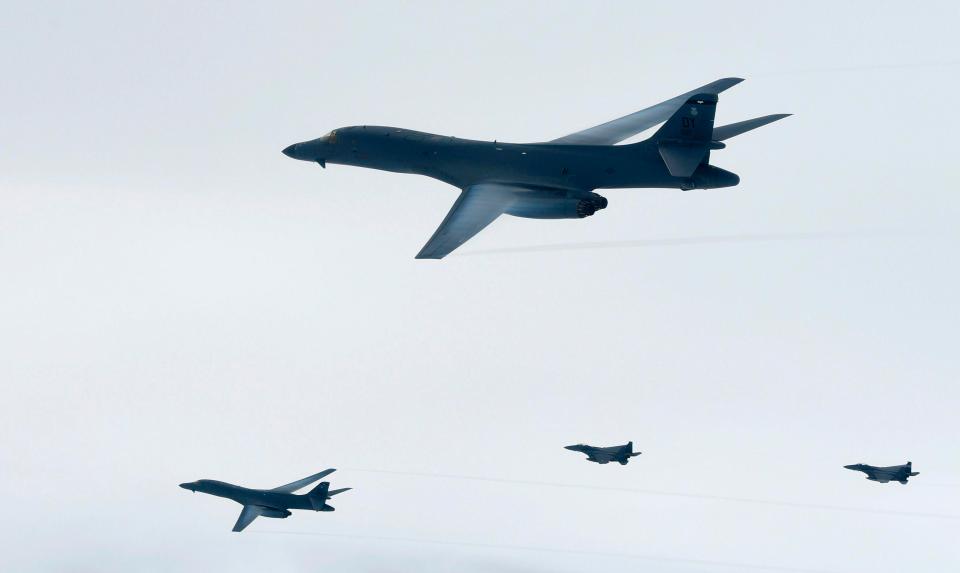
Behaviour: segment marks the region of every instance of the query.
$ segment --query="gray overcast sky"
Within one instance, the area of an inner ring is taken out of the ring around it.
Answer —
[[[0,569],[19,572],[236,571],[583,571],[692,573],[747,570],[746,565],[838,572],[949,571],[960,567],[959,352],[957,114],[960,9],[956,2],[403,3],[5,2],[0,27],[3,78],[0,168],[0,488],[5,492]],[[581,222],[502,219],[443,262],[413,260],[457,195],[434,180],[335,166],[326,170],[281,156],[283,146],[350,124],[385,124],[478,139],[543,141],[610,119],[731,74],[748,80],[720,96],[719,123],[785,111],[796,116],[732,140],[712,161],[742,176],[740,187],[715,191],[616,190],[606,211]],[[338,467],[332,486],[357,488],[337,498],[335,514],[297,513],[286,521],[260,519],[241,536],[229,532],[240,506],[178,489],[178,482],[205,477],[270,488],[328,467]],[[644,453],[626,468],[591,465],[560,446],[579,441],[614,443],[632,439]],[[909,486],[872,484],[840,466],[855,462],[895,464],[911,459],[920,474]],[[642,490],[638,492],[366,472],[362,468]],[[718,498],[782,501],[796,507]]]

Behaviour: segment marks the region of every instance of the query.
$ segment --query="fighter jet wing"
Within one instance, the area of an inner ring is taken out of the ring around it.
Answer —
[[[336,471],[334,468],[331,468],[297,481],[274,488],[270,491],[282,493],[292,493]]]
[[[242,531],[259,516],[261,515],[260,506],[252,505],[244,505],[244,506],[238,519],[234,526],[232,531],[237,532]]]
[[[513,200],[513,187],[496,184],[478,184],[465,189],[454,204],[441,224],[415,258],[422,259],[441,259],[478,233],[508,209]]]
[[[603,450],[598,450],[591,453],[590,456],[594,459],[599,462],[608,462],[614,460],[615,456],[610,452]]]
[[[555,144],[588,145],[612,145],[666,121],[691,97],[698,94],[717,94],[743,81],[741,78],[723,78],[647,108],[587,129],[567,135],[549,142]]]

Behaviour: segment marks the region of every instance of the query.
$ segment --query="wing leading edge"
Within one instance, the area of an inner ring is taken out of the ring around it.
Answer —
[[[567,135],[549,142],[555,144],[586,145],[611,145],[615,144],[667,120],[691,97],[698,94],[709,94],[716,95],[743,81],[743,78],[723,78],[700,87],[660,103],[633,113],[584,130]]]

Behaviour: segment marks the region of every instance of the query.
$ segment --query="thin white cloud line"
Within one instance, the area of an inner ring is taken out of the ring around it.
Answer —
[[[865,64],[831,67],[811,68],[763,72],[756,74],[751,74],[746,77],[755,78],[823,73],[850,72],[880,70],[915,69],[943,67],[951,67],[960,65],[960,60],[943,60],[941,61],[934,61],[907,63],[895,63]]]
[[[826,570],[787,567],[783,566],[743,563],[700,559],[668,557],[664,556],[628,553],[570,549],[547,547],[430,539],[405,537],[336,533],[288,531],[256,531],[250,533],[274,535],[312,536],[361,540],[369,540],[406,543],[413,543],[486,549],[566,554],[632,559],[668,563],[679,563],[702,566],[747,569],[762,571],[777,571],[785,573],[834,573]]]
[[[882,236],[904,236],[910,234],[902,231],[886,230],[868,230],[864,231],[836,232],[807,232],[742,235],[726,235],[615,241],[572,243],[562,243],[508,247],[469,251],[453,254],[459,257],[498,254],[527,253],[555,251],[615,248],[658,247],[725,244],[783,241],[841,239],[860,238]]]
[[[608,486],[600,486],[528,480],[519,480],[449,474],[437,474],[433,473],[354,468],[346,471],[431,478],[461,480],[548,487],[582,489],[600,491],[617,491],[648,495],[740,503],[806,509],[849,512],[908,517],[960,520],[960,515],[926,512],[905,511],[796,502],[703,494],[696,494],[670,491]]]

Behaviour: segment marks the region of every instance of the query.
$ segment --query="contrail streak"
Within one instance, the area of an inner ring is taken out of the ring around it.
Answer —
[[[904,234],[893,231],[856,231],[858,232],[806,233],[779,233],[744,235],[727,235],[661,239],[573,243],[565,243],[498,248],[464,252],[456,255],[461,257],[483,255],[597,249],[683,246],[788,241],[816,240]]]
[[[794,502],[737,497],[630,488],[536,481],[449,474],[440,474],[370,469],[352,469],[348,471],[431,478],[475,481],[532,486],[626,492],[644,495],[662,496],[704,500],[754,504],[781,507],[849,512],[896,516],[960,520],[960,515],[938,513],[905,511]]]
[[[442,540],[387,536],[316,532],[279,531],[257,531],[256,534],[279,535],[312,536],[335,538],[425,544],[503,550],[608,557],[633,559],[656,562],[730,568],[764,571],[776,571],[786,573],[833,573],[825,570],[720,561],[685,558],[678,558],[654,555],[614,552],[568,549],[548,547]]]
[[[951,67],[960,65],[960,60],[948,60],[946,61],[935,61],[907,63],[866,64],[834,67],[826,67],[788,70],[774,71],[764,73],[754,74],[748,77],[756,78],[805,74],[844,72],[852,72],[878,70],[912,69],[944,67]]]

